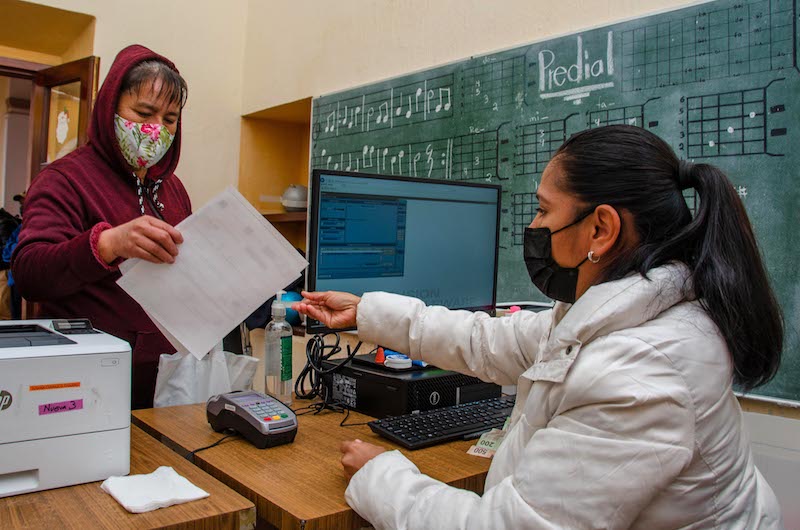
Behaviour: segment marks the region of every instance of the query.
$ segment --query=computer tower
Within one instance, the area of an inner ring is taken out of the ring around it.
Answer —
[[[370,356],[356,356],[360,362],[346,364],[336,371],[323,376],[323,383],[332,400],[359,412],[378,418],[400,415],[469,402],[501,396],[501,386],[484,382],[477,378],[430,366],[411,370],[392,370],[367,361]],[[338,361],[323,361],[323,367],[327,370],[335,366]]]

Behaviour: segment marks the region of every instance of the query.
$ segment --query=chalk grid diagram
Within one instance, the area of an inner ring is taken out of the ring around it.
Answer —
[[[498,176],[498,135],[497,131],[492,131],[453,137],[453,152],[452,173],[450,178],[454,180],[490,180]]]
[[[514,246],[521,246],[523,243],[524,229],[528,227],[533,220],[536,214],[536,209],[540,206],[534,192],[523,192],[521,193],[512,193],[512,202],[511,206],[512,220],[512,242]]]
[[[555,152],[566,139],[566,124],[568,119],[578,113],[574,113],[561,120],[543,121],[516,128],[516,145],[514,163],[516,176],[531,176],[540,175]]]
[[[610,107],[594,111],[588,112],[588,128],[596,128],[608,125],[621,124],[631,125],[641,127],[645,127],[645,107],[648,103],[660,98],[651,98],[643,104],[618,107]],[[647,123],[648,126],[653,127],[658,125],[658,121]]]
[[[359,151],[337,152],[330,152],[326,149],[315,145],[315,153],[311,159],[311,168],[406,176],[422,178],[449,179],[461,181],[496,178],[498,174],[498,131],[483,132],[389,146],[364,144]]]
[[[696,96],[686,98],[687,118],[687,157],[694,158],[766,154],[781,157],[782,153],[769,153],[768,148],[768,120],[767,87]],[[785,128],[775,128],[769,131],[769,136],[784,136],[787,132]],[[776,114],[784,111],[786,106],[779,104],[768,108],[771,114]]]
[[[795,44],[796,32],[795,21],[796,17],[794,0],[763,0],[752,2],[743,2],[728,8],[710,11],[702,11],[696,15],[678,20],[651,25],[623,32],[623,92],[684,84],[766,71],[796,67]]]
[[[315,102],[313,133],[316,140],[379,131],[453,117],[454,106],[453,102],[457,95],[453,93],[454,76],[452,73],[437,76],[418,82],[408,83],[337,100],[328,100],[324,103]]]
[[[517,103],[521,106],[522,100],[515,94],[514,86],[522,86],[524,81],[520,76],[524,76],[525,58],[522,54],[521,56],[496,61],[492,61],[488,58],[478,60],[489,61],[473,66],[465,67],[463,73],[462,89],[464,110],[468,111],[488,109],[498,110],[500,108]]]
[[[523,243],[524,229],[528,227],[533,220],[536,214],[536,209],[540,206],[534,192],[525,192],[521,193],[512,193],[511,199],[512,227],[512,244],[520,247]],[[699,203],[697,192],[694,190],[683,190],[683,196],[690,211],[692,216],[696,215],[697,207]]]

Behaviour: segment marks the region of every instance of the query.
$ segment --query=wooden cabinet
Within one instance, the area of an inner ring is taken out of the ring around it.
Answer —
[[[306,212],[286,212],[280,202],[280,197],[289,185],[296,184],[308,186],[310,133],[311,97],[243,116],[241,125],[240,162],[238,186],[240,192],[296,247],[306,250]]]

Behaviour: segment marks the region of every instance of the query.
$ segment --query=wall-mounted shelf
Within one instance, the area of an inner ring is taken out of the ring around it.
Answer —
[[[280,196],[292,183],[308,186],[311,102],[311,97],[242,116],[239,177],[238,187],[243,196],[261,212],[292,245],[304,250],[306,243],[306,212],[283,212],[275,202],[275,198]]]
[[[266,219],[272,223],[297,222],[302,222],[306,221],[306,214],[305,210],[300,212],[287,212],[267,213],[263,213],[263,215]]]

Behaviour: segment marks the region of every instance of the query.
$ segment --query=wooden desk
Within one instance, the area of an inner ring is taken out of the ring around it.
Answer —
[[[18,529],[139,529],[168,528],[172,530],[185,529],[249,529],[255,526],[255,510],[253,504],[159,443],[136,426],[131,425],[131,474],[151,473],[161,465],[171,466],[181,475],[210,494],[207,498],[139,514],[128,513],[116,500],[100,489],[100,482],[91,483],[9,497],[0,499],[0,529]]]
[[[391,449],[398,449],[396,445],[372,433],[368,426],[339,427],[343,414],[327,411],[317,415],[307,414],[298,417],[298,431],[295,441],[291,444],[260,450],[239,438],[224,441],[219,446],[197,453],[194,460],[197,465],[255,503],[260,527],[269,525],[283,529],[340,529],[359,528],[368,524],[347,505],[344,498],[346,483],[340,462],[339,446],[342,441],[356,438]],[[204,404],[133,411],[133,421],[178,452],[183,453],[207,446],[222,438],[207,423]],[[490,460],[465,454],[472,442],[462,441],[414,451],[401,450],[426,474],[456,487],[482,492]],[[351,413],[347,423],[365,422],[373,419],[357,413]],[[302,407],[305,401],[295,401],[293,408]],[[391,493],[376,491],[377,496]]]

